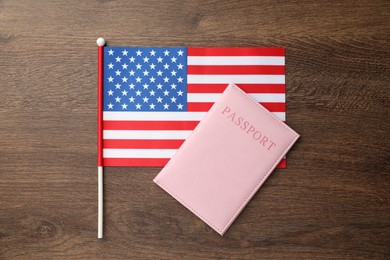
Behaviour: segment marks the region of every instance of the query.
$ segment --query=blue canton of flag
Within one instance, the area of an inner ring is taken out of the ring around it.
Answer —
[[[120,47],[106,47],[104,55],[104,111],[187,111],[187,48],[154,48]]]

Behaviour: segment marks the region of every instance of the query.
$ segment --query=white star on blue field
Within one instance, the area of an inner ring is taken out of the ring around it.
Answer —
[[[104,111],[187,111],[187,49],[175,47],[164,48],[160,47],[155,48],[145,47],[104,47]]]

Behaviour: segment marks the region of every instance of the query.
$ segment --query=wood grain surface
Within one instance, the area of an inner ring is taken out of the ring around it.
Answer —
[[[390,64],[390,2],[373,0],[363,1],[216,1],[143,1],[72,1],[0,0],[0,259],[198,259],[209,258],[232,259],[300,259],[305,258],[390,259]],[[237,219],[224,237],[220,236],[151,181],[161,168],[105,168],[105,239],[97,240],[97,182],[96,155],[97,37],[105,37],[108,45],[165,46],[286,46],[287,80],[287,123],[302,136],[288,156],[288,169],[277,169]]]

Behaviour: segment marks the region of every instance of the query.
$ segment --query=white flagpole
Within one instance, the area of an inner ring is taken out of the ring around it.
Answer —
[[[97,38],[98,52],[98,120],[97,124],[98,132],[98,237],[99,239],[103,238],[103,154],[102,156],[103,150],[102,144],[103,140],[102,136],[103,114],[103,61],[105,40],[102,38]]]
[[[98,166],[98,237],[99,239],[103,238],[103,168],[102,166]]]

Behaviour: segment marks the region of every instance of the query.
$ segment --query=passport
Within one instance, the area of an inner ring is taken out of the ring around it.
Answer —
[[[300,136],[287,125],[276,117],[239,88],[231,82],[224,92],[171,159],[153,181],[222,236],[237,217]]]

